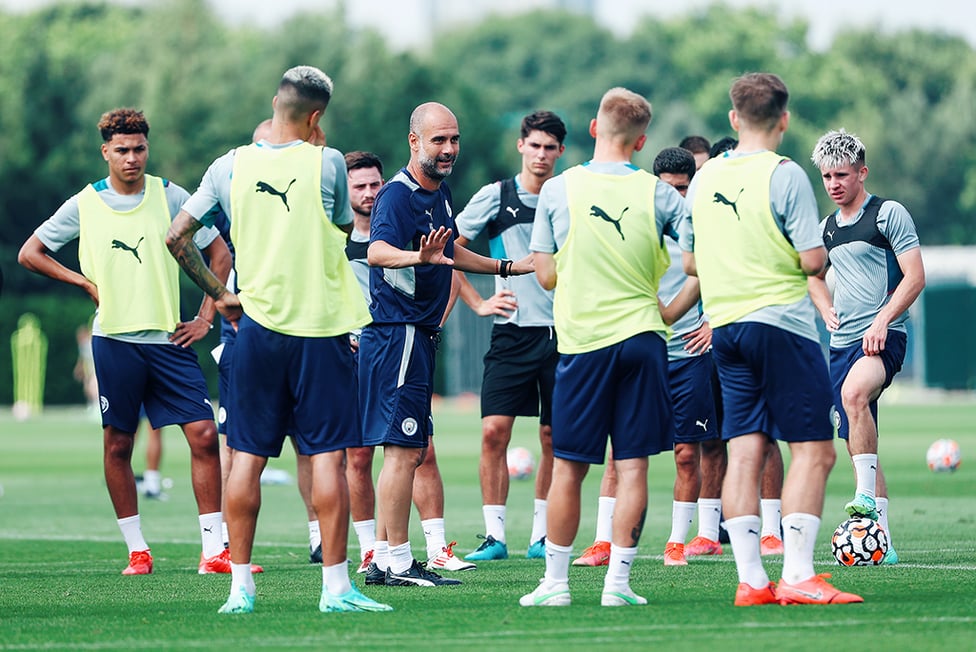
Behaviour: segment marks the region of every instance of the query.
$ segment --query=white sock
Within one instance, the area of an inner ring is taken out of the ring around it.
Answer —
[[[546,544],[546,566],[545,579],[550,582],[568,582],[568,573],[570,558],[572,551],[572,546],[560,546],[553,543],[547,539]]]
[[[787,583],[793,584],[807,580],[815,575],[813,563],[814,550],[821,519],[811,514],[797,512],[782,516],[783,529],[784,559],[782,577]]]
[[[360,544],[361,561],[369,551],[374,550],[376,541],[375,528],[375,519],[367,519],[369,520],[357,521],[352,524]]]
[[[334,596],[341,596],[348,592],[351,588],[351,584],[348,573],[348,565],[345,561],[338,564],[330,566],[323,566],[322,570],[323,586],[327,592]]]
[[[694,502],[689,502],[673,501],[672,516],[672,526],[668,541],[671,542],[684,544],[696,510],[697,504]]]
[[[505,525],[506,515],[506,505],[483,505],[483,514],[486,531],[486,536],[491,536],[496,540],[502,543],[506,543]]]
[[[221,528],[222,518],[221,511],[199,515],[199,521],[203,553],[205,558],[209,558],[224,552],[223,540]]]
[[[698,516],[699,520],[698,535],[711,541],[718,541],[719,537],[719,526],[721,518],[721,498],[709,498],[707,499],[699,499],[698,504]]]
[[[530,545],[540,540],[546,534],[547,522],[546,524],[547,514],[547,500],[535,498],[534,503],[533,520],[532,531],[530,539]]]
[[[615,497],[607,496],[600,496],[598,500],[598,509],[596,535],[596,541],[601,541],[612,542],[612,520],[615,503]]]
[[[124,538],[129,553],[148,550],[149,546],[145,540],[141,531],[141,523],[140,514],[116,520]]]
[[[637,551],[637,547],[624,548],[611,544],[611,552],[607,571],[604,582],[604,590],[614,590],[629,587],[629,581],[632,564],[636,557]]]
[[[225,548],[229,546],[229,537],[227,525],[226,521],[221,521],[221,537]]]
[[[321,543],[321,534],[318,520],[309,520],[308,525],[309,541],[310,549],[314,551]]]
[[[159,494],[161,491],[161,474],[159,470],[145,470],[143,474],[143,489],[145,493]]]
[[[236,564],[232,562],[231,567],[232,580],[231,589],[231,595],[236,594],[242,587],[249,595],[254,596],[256,592],[256,588],[254,582],[250,563]]]
[[[725,520],[725,527],[728,532],[735,560],[740,583],[746,583],[755,588],[763,588],[769,585],[769,578],[762,564],[760,552],[760,517],[756,515],[747,515]]]
[[[855,471],[856,481],[856,492],[873,498],[876,496],[877,454],[858,454],[851,457]]]
[[[780,539],[781,533],[781,499],[760,499],[760,506],[762,521],[762,525],[761,536],[773,535]]]
[[[389,549],[387,541],[379,540],[375,541],[373,551],[374,550],[373,561],[381,571],[385,571],[389,566]]]
[[[405,543],[397,546],[392,546],[388,548],[389,569],[392,573],[397,574],[403,573],[411,568],[413,561],[413,557],[409,540]]]
[[[422,520],[421,523],[425,537],[427,555],[427,559],[432,559],[442,552],[443,549],[446,548],[445,527],[443,518],[435,518],[431,519]]]
[[[892,544],[891,533],[889,527],[889,520],[888,516],[889,504],[889,499],[886,497],[876,497],[876,506],[879,514],[878,521],[879,526],[885,531],[888,537],[889,547],[890,548]]]

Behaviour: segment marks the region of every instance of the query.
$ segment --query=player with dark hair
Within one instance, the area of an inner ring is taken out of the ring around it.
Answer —
[[[658,295],[663,305],[679,313],[665,315],[674,331],[668,343],[668,363],[669,383],[675,414],[674,449],[676,476],[673,492],[672,527],[664,552],[664,565],[686,565],[684,542],[696,508],[699,514],[699,532],[690,545],[717,540],[721,499],[721,485],[726,463],[725,447],[719,436],[712,382],[711,328],[701,309],[698,279],[686,275],[682,268],[682,255],[676,239],[668,238],[666,243],[672,264],[662,278]],[[670,147],[661,151],[653,162],[653,173],[684,197],[696,172],[695,159],[690,152],[680,147]]]
[[[690,135],[682,139],[679,144],[679,147],[690,151],[694,157],[696,165],[696,170],[700,168],[710,157],[710,144],[708,140],[702,136],[696,135]]]
[[[713,329],[713,352],[720,376],[724,415],[721,434],[728,443],[729,462],[722,493],[724,513],[740,580],[734,602],[738,607],[771,603],[861,603],[861,597],[839,591],[813,570],[813,552],[822,512],[826,480],[835,461],[830,406],[829,379],[814,321],[814,308],[807,292],[807,277],[819,274],[826,261],[813,190],[802,168],[774,152],[789,125],[788,90],[780,77],[766,73],[749,73],[737,79],[731,87],[730,125],[739,133],[739,144],[733,152],[710,161],[696,176],[689,191],[693,232],[683,242],[686,272],[700,276],[703,305]],[[787,441],[793,458],[783,488],[784,563],[779,586],[770,582],[760,558],[759,489],[769,438]]]
[[[725,136],[714,143],[709,150],[709,158],[715,158],[727,152],[735,149],[738,144],[738,140],[729,136]]]
[[[693,154],[688,150],[680,146],[664,148],[660,151],[655,158],[652,165],[652,170],[654,174],[677,190],[684,197],[689,185],[697,170]]]
[[[878,456],[877,400],[901,367],[906,353],[908,310],[925,286],[925,275],[916,228],[909,212],[898,202],[869,194],[864,186],[868,175],[863,142],[843,130],[828,132],[818,140],[811,158],[821,173],[825,190],[839,208],[821,222],[829,263],[835,273],[835,287],[832,297],[822,274],[809,280],[810,293],[830,334],[830,368],[833,384],[835,417],[840,437],[845,440],[855,470],[856,496],[845,508],[850,516],[876,519],[889,535],[887,486]],[[897,563],[898,555],[890,546],[883,560],[887,564]]]
[[[142,112],[125,108],[104,113],[97,125],[104,141],[100,150],[108,166],[108,177],[91,184],[65,202],[23,245],[18,259],[27,269],[83,289],[98,307],[92,328],[92,352],[100,399],[103,430],[105,480],[130,557],[124,575],[151,574],[154,561],[141,529],[137,486],[130,461],[142,405],[154,428],[179,423],[191,449],[192,482],[198,507],[202,546],[199,573],[229,572],[221,537],[221,490],[217,432],[206,383],[191,344],[203,338],[211,328],[215,312],[213,300],[206,296],[195,318],[182,323],[179,319],[179,268],[167,253],[164,236],[188,193],[168,180],[146,174],[149,125]],[[212,273],[225,279],[230,269],[230,254],[215,229],[205,229],[186,245],[199,254],[198,246],[210,256]],[[78,238],[81,273],[68,269],[50,255]]]
[[[494,296],[484,300],[461,272],[455,272],[461,297],[479,316],[495,315],[490,347],[484,358],[484,376],[481,395],[482,441],[479,469],[486,533],[482,545],[464,559],[471,560],[507,559],[506,519],[509,478],[506,455],[516,416],[539,416],[540,461],[536,474],[533,522],[527,553],[528,558],[543,558],[545,553],[546,508],[552,470],[551,403],[556,364],[558,360],[552,313],[552,291],[542,288],[534,275],[496,279]],[[523,118],[516,147],[522,158],[519,174],[480,188],[457,218],[458,244],[466,245],[487,229],[490,249],[497,256],[517,259],[528,255],[536,204],[542,184],[554,175],[556,162],[564,152],[565,123],[551,111],[536,111]]]

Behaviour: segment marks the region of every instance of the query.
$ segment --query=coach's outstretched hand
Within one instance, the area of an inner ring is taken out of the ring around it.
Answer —
[[[420,240],[419,259],[419,264],[435,264],[454,265],[454,260],[444,255],[444,248],[451,239],[453,230],[442,226],[436,230],[425,236],[422,235]]]

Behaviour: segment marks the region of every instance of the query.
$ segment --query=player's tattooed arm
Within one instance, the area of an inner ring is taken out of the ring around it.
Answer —
[[[180,266],[195,283],[210,296],[216,299],[226,288],[213,274],[204,261],[198,249],[193,241],[193,235],[201,228],[202,224],[182,209],[171,224],[166,239],[167,247]]]
[[[239,314],[239,304],[234,296],[214,274],[204,261],[199,250],[193,241],[193,234],[201,228],[202,224],[182,209],[171,224],[166,239],[167,247],[185,273],[206,293],[216,301],[218,310],[233,321]]]

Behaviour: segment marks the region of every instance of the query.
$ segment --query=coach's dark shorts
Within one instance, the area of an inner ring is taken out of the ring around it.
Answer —
[[[614,458],[621,460],[648,456],[673,448],[674,421],[668,384],[666,341],[656,332],[644,332],[613,345],[592,352],[561,355],[557,368],[553,402],[553,448],[555,457],[593,464],[604,463],[608,434],[612,445]]]
[[[555,372],[559,359],[554,328],[546,326],[536,327],[522,327],[509,324],[496,324],[492,331],[490,348],[484,357],[484,373],[481,395],[481,407],[482,417],[494,415],[511,416],[540,416],[540,425],[550,425],[552,421],[552,395],[555,378]]]
[[[245,315],[240,321],[231,364],[231,412],[233,419],[227,442],[231,448],[266,457],[279,457],[286,433],[295,435],[298,452],[307,456],[361,445],[361,431],[352,356],[347,334],[331,337],[296,337],[268,330]]]
[[[719,372],[724,412],[722,423],[722,435],[725,440],[759,431],[781,441],[794,442],[829,440],[833,438],[832,399],[827,365],[819,343],[777,327],[755,322],[739,322],[713,328],[713,356]]]
[[[136,433],[140,417],[142,406],[153,428],[213,419],[213,410],[206,384],[194,350],[171,344],[147,344],[127,342],[102,336],[92,337],[92,348],[101,406],[103,427],[112,426],[124,432]]]
[[[430,414],[437,338],[437,332],[405,324],[374,324],[365,327],[360,337],[359,360],[359,382],[363,429],[363,445],[372,446],[389,444],[403,447],[422,448],[427,446],[432,427]]]
[[[669,361],[669,382],[672,402],[674,409],[675,432],[674,443],[695,443],[719,438],[712,388],[712,380],[713,366],[711,353],[705,353],[697,356]]]
[[[830,349],[830,371],[833,391],[834,409],[834,423],[838,429],[838,436],[843,439],[848,439],[849,427],[848,419],[842,405],[841,388],[850,370],[859,359],[865,357],[861,341],[846,347]],[[901,369],[906,354],[907,336],[904,332],[888,330],[885,347],[878,355],[884,367],[885,377],[882,390],[889,387],[894,377]],[[876,400],[870,403],[870,410],[876,425],[878,418],[878,405]]]

